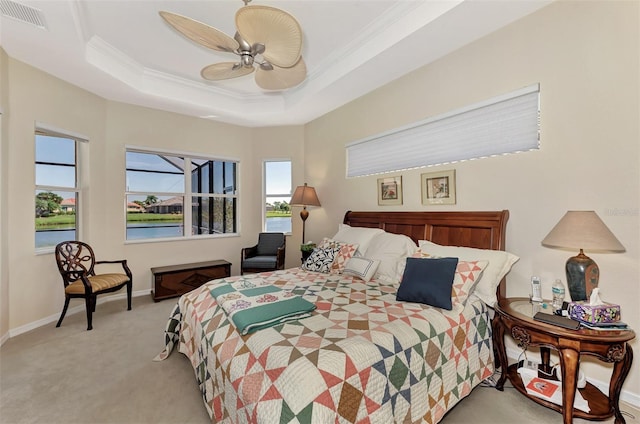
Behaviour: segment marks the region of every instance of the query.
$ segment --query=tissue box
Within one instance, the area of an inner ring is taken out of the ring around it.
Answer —
[[[577,302],[570,302],[568,308],[568,312],[571,319],[593,324],[602,323],[612,323],[620,321],[620,306],[606,302],[600,305],[590,305],[588,301],[581,301]]]

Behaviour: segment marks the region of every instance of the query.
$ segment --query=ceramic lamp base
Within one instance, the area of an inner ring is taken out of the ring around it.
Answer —
[[[594,288],[598,287],[599,279],[599,269],[597,265],[592,259],[585,255],[581,249],[579,254],[567,260],[565,270],[566,268],[567,283],[571,299],[575,302],[580,301],[588,300]]]

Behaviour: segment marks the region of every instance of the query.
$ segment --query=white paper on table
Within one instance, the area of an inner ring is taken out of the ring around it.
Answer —
[[[528,394],[532,395],[559,405],[562,405],[562,383],[559,381],[551,381],[551,383],[558,385],[560,390],[556,390],[553,395],[549,397],[533,391],[529,390],[527,386],[533,377],[523,373],[519,374],[522,380],[522,382]],[[587,402],[581,394],[578,389],[576,389],[573,407],[589,414],[590,410]]]

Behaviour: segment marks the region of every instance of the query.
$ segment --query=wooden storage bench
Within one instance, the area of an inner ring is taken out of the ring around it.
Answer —
[[[231,272],[231,263],[224,260],[214,260],[211,261],[178,265],[164,266],[151,268],[154,289],[152,294],[154,301],[173,297],[177,297],[192,290],[213,279],[229,277]]]

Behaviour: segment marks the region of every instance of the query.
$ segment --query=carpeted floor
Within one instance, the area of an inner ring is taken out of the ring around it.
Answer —
[[[93,321],[94,330],[87,332],[84,312],[67,316],[61,327],[56,329],[54,323],[10,339],[0,348],[0,422],[5,424],[14,423],[45,423],[49,424],[86,423],[210,423],[192,369],[185,356],[175,352],[164,362],[152,362],[153,357],[163,349],[163,332],[167,318],[176,300],[172,299],[154,303],[149,296],[133,298],[133,311],[126,311],[126,300],[118,300],[98,305]],[[482,423],[562,423],[561,415],[527,399],[511,387],[502,392],[489,387],[478,387],[442,420],[443,424]],[[636,417],[625,416],[627,423],[640,424],[640,412],[623,403],[622,408]],[[577,419],[576,423],[590,422]],[[613,423],[612,419],[603,422]]]

